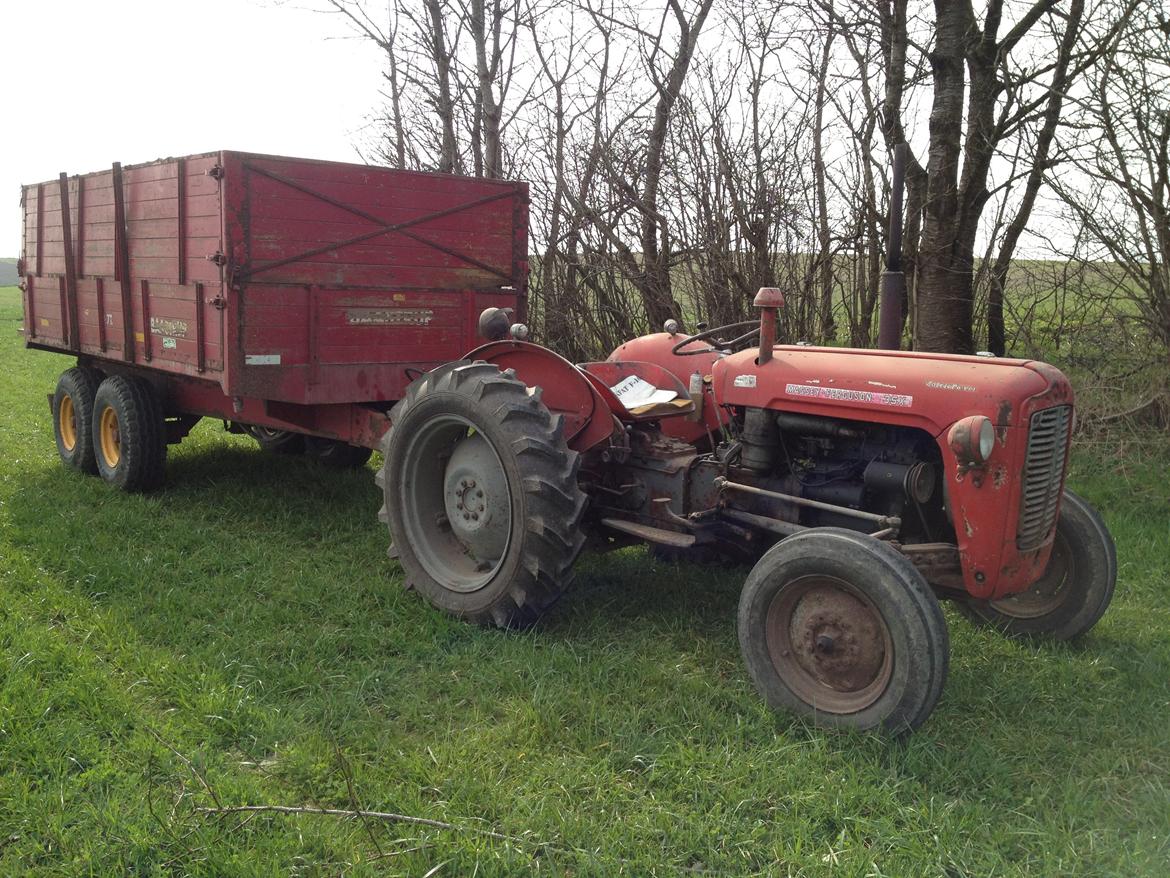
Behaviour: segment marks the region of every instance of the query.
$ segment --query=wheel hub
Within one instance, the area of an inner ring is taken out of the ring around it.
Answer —
[[[827,712],[848,713],[859,711],[875,702],[885,689],[892,673],[892,647],[886,623],[872,604],[844,582],[828,577],[806,577],[790,584],[775,596],[768,612],[767,639],[774,666],[787,685],[804,700]]]
[[[502,565],[510,544],[512,523],[511,499],[506,472],[494,447],[471,423],[457,416],[439,417],[422,426],[407,440],[402,471],[412,475],[400,483],[400,504],[407,541],[428,573],[444,588],[454,592],[469,593],[485,587]]]
[[[798,662],[806,672],[837,691],[854,691],[863,688],[873,681],[881,667],[884,657],[883,637],[870,611],[855,596],[839,590],[822,587],[810,591],[797,603],[790,625],[790,635]]]
[[[497,514],[498,505],[508,494],[503,472],[494,451],[481,435],[477,434],[459,442],[448,463],[444,477],[444,503],[446,515],[452,532],[468,549],[474,560],[480,564],[494,564],[502,555],[507,543],[507,522],[502,515]]]

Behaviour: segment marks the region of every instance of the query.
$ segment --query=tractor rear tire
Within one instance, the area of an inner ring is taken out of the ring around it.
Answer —
[[[1074,639],[1090,630],[1102,617],[1113,597],[1117,575],[1116,549],[1106,525],[1093,507],[1073,492],[1065,490],[1057,523],[1051,558],[1045,574],[1025,592],[994,601],[969,600],[960,603],[959,608],[967,617],[978,624],[990,626],[1011,637],[1044,637],[1061,641]]]
[[[271,453],[285,455],[293,455],[302,453],[304,449],[305,438],[303,434],[283,430],[273,429],[252,425],[246,425],[244,429],[257,443],[262,450]]]
[[[552,414],[542,402],[540,388],[527,388],[510,369],[503,372],[489,363],[460,361],[437,368],[414,382],[391,413],[392,427],[383,440],[384,464],[377,477],[386,502],[378,516],[388,524],[393,543],[390,555],[399,559],[408,583],[433,605],[453,615],[485,626],[524,627],[534,623],[562,594],[569,584],[572,566],[584,543],[581,522],[587,499],[577,484],[578,455],[565,444],[562,416]]]
[[[167,447],[165,422],[161,405],[154,390],[148,382],[133,376],[111,376],[102,381],[95,395],[92,430],[98,472],[105,481],[127,492],[145,492],[159,487],[164,479]]]
[[[908,560],[889,545],[864,534],[837,528],[816,528],[786,538],[766,552],[748,576],[739,603],[738,630],[743,657],[756,688],[772,708],[794,712],[819,726],[860,730],[880,729],[898,736],[917,728],[927,719],[940,697],[949,668],[949,638],[941,607],[924,579]]]
[[[327,467],[337,469],[356,469],[366,465],[372,454],[372,450],[366,447],[351,445],[341,441],[309,436],[304,436],[304,453],[311,459]]]
[[[88,474],[98,473],[92,427],[95,395],[102,379],[100,373],[93,369],[82,367],[74,367],[64,372],[59,378],[52,402],[52,412],[56,444],[59,456],[66,465]]]

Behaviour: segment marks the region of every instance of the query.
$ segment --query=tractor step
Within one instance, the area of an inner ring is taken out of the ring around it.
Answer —
[[[621,519],[609,518],[602,518],[601,523],[611,528],[637,537],[646,541],[679,548],[688,548],[694,545],[697,540],[694,536]]]

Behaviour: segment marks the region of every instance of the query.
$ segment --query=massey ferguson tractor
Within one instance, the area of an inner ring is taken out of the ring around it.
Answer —
[[[1072,639],[1092,628],[1110,603],[1118,570],[1113,543],[1097,512],[1063,486],[1075,408],[1068,380],[1049,364],[1025,360],[776,344],[780,290],[760,289],[757,320],[685,333],[677,322],[619,346],[605,361],[574,364],[526,338],[525,311],[527,190],[520,184],[224,152],[174,159],[26,187],[24,281],[27,344],[77,356],[51,399],[58,449],[65,463],[132,491],[159,485],[167,449],[206,415],[257,437],[263,447],[304,450],[321,461],[360,466],[376,447],[391,549],[410,585],[436,608],[478,624],[511,627],[533,624],[566,592],[578,553],[642,543],[678,559],[727,558],[750,564],[737,614],[738,634],[748,674],[767,703],[827,726],[906,732],[923,724],[939,699],[948,669],[948,632],[939,599],[953,599],[969,618],[1010,634]]]

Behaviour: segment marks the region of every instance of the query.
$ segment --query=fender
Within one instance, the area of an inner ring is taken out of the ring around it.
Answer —
[[[602,443],[612,435],[615,427],[614,417],[601,393],[577,366],[546,348],[532,343],[512,340],[501,340],[487,343],[466,353],[466,359],[490,362],[502,370],[513,369],[517,377],[530,387],[539,387],[543,404],[564,418],[564,433],[568,446],[575,451],[584,452]]]

